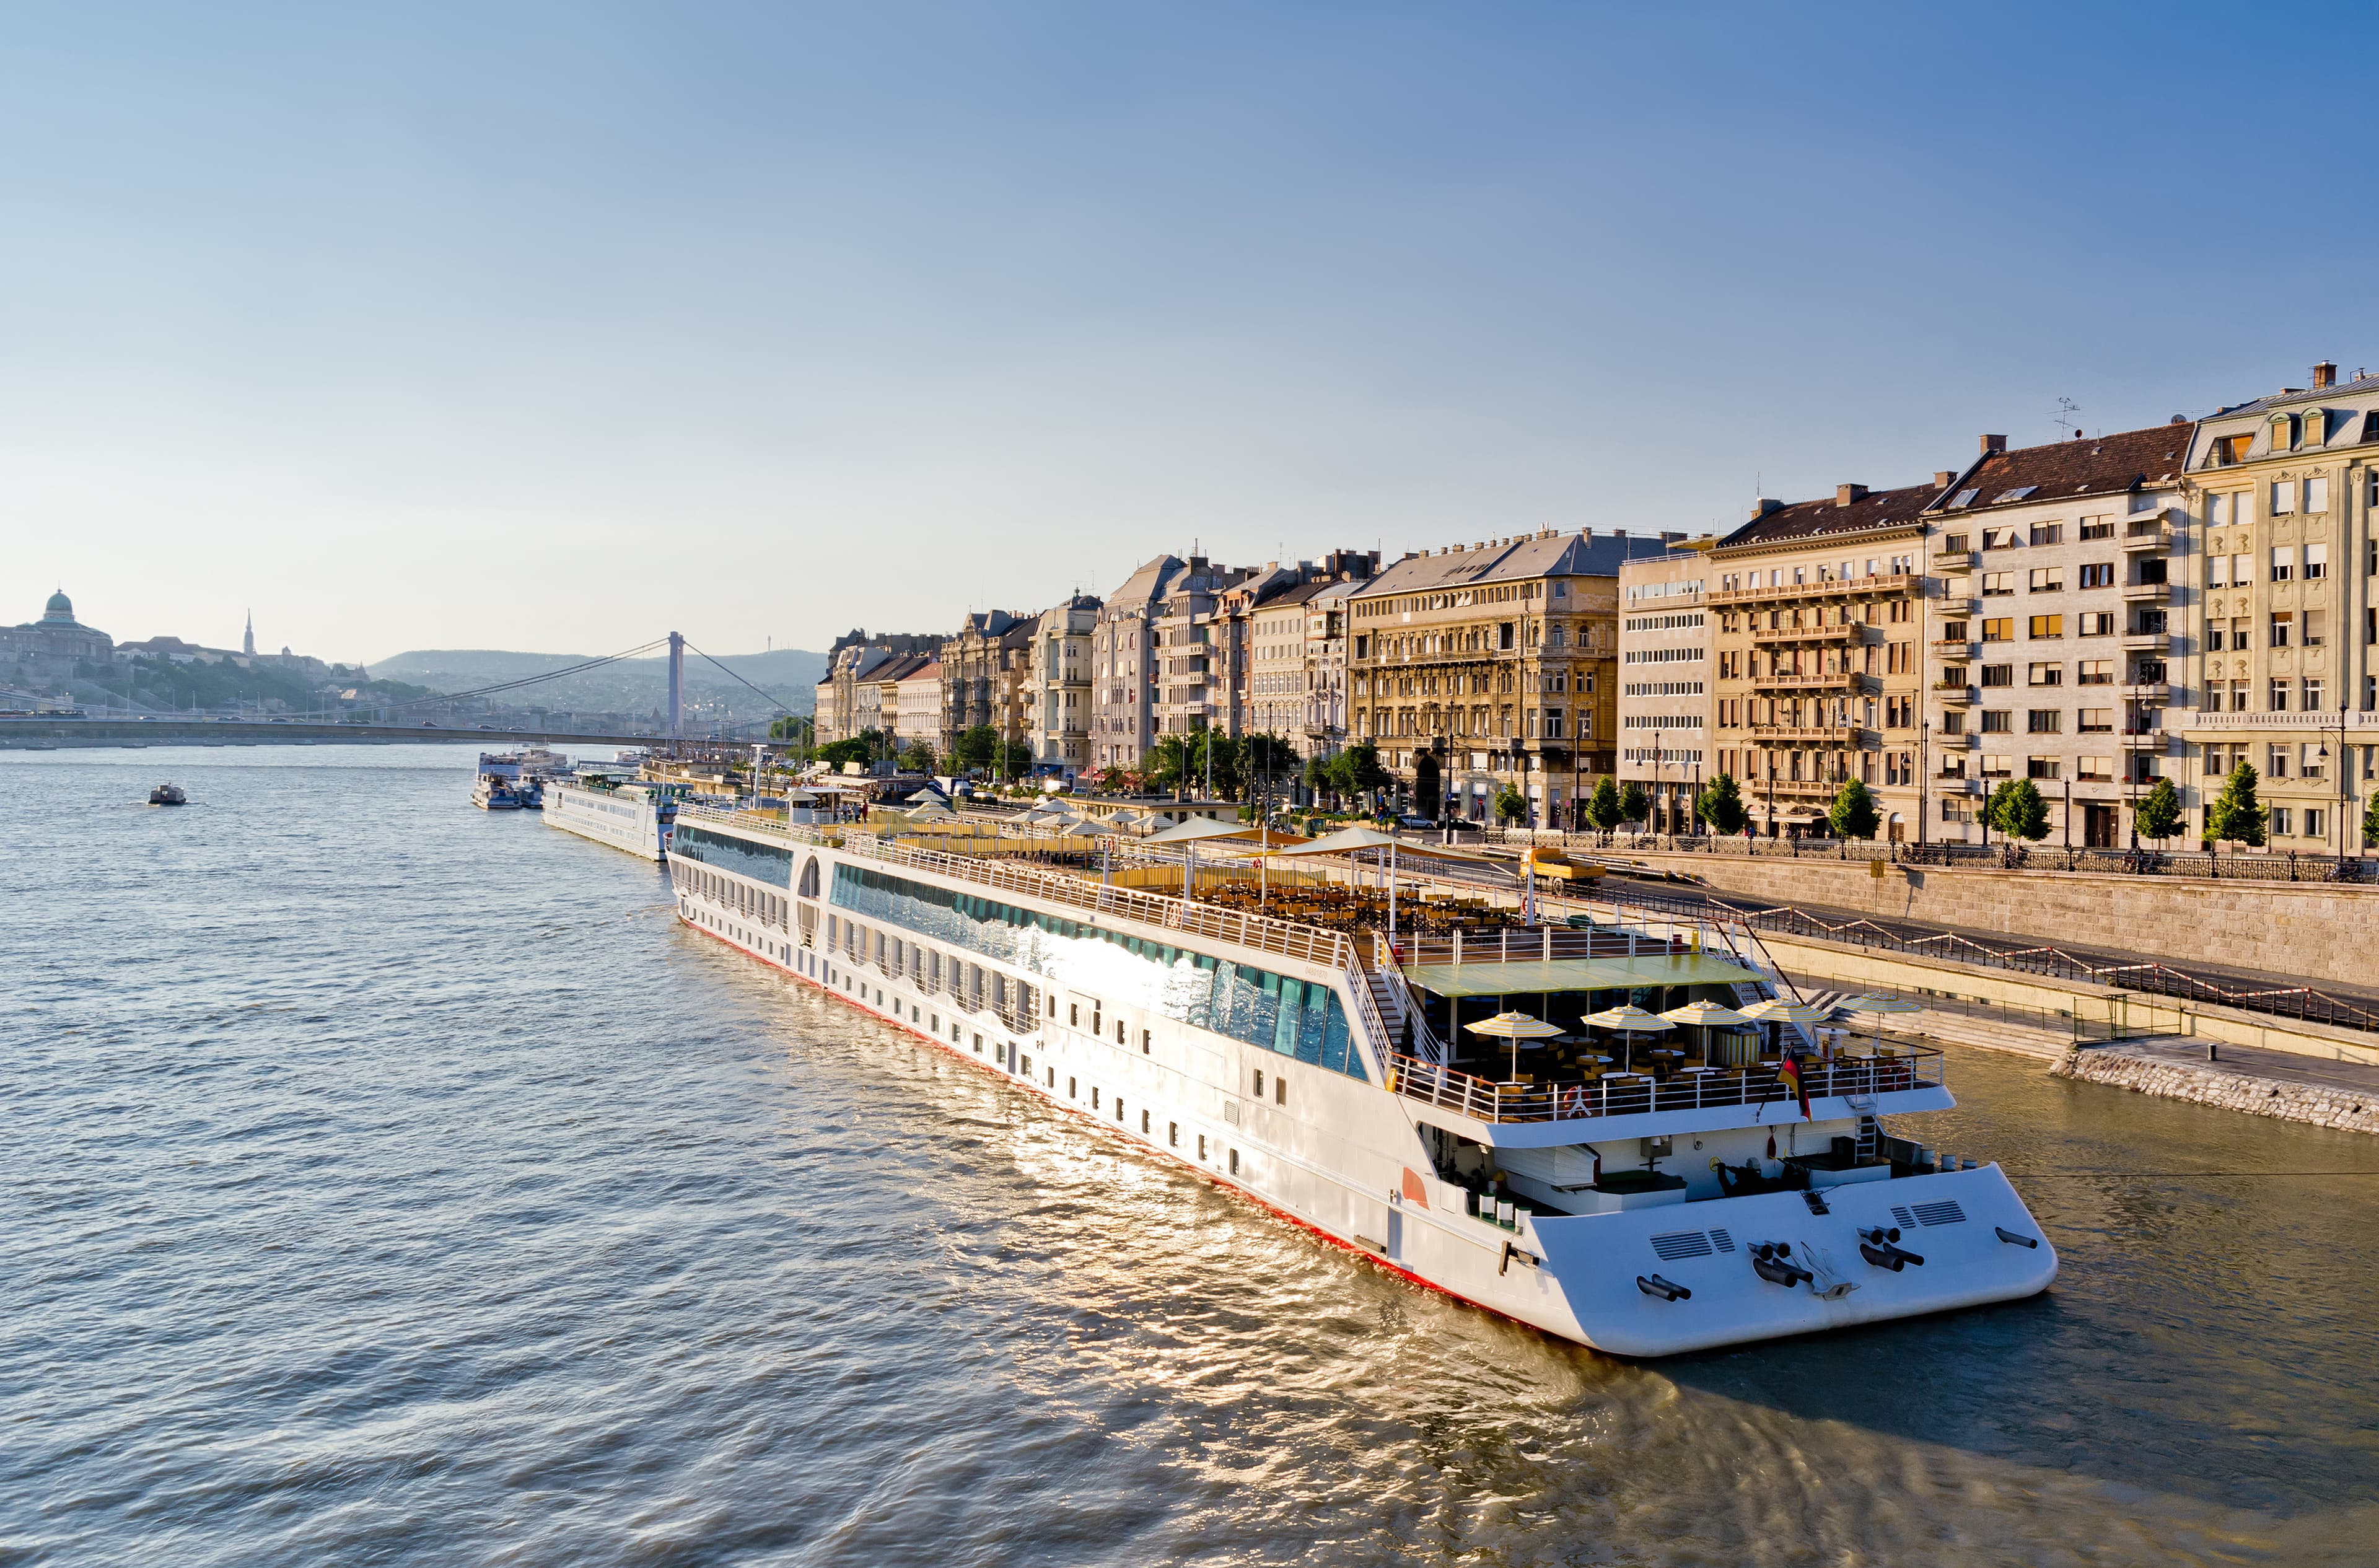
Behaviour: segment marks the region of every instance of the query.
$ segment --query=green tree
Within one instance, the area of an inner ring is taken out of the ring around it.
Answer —
[[[1266,733],[1248,736],[1238,750],[1238,765],[1242,793],[1250,797],[1259,793],[1281,794],[1299,776],[1300,759],[1286,742],[1275,734]]]
[[[1333,801],[1344,791],[1341,778],[1340,758],[1316,754],[1305,760],[1303,775],[1305,783],[1317,801],[1329,796]]]
[[[2362,844],[2366,850],[2379,846],[2379,792],[2374,792],[2363,814],[2361,830]]]
[[[1748,818],[1748,814],[1742,798],[1738,783],[1730,774],[1721,773],[1708,782],[1697,801],[1700,817],[1712,830],[1723,836],[1741,832]]]
[[[847,764],[855,762],[864,764],[871,760],[867,743],[857,736],[829,743],[818,749],[816,754],[817,760],[839,769]]]
[[[2220,795],[2207,811],[2204,836],[2209,844],[2228,841],[2257,848],[2266,843],[2266,819],[2256,791],[2260,775],[2251,765],[2241,760],[2228,777]]]
[[[1162,794],[1172,793],[1179,788],[1184,776],[1186,751],[1180,736],[1168,733],[1158,737],[1154,744],[1141,760],[1140,771],[1153,791]]]
[[[2134,825],[2139,837],[2161,843],[2179,832],[2182,825],[2182,806],[2178,790],[2169,778],[2159,778],[2135,811]]]
[[[1367,741],[1349,747],[1333,761],[1339,765],[1343,790],[1351,795],[1371,795],[1386,788],[1391,781],[1391,777],[1380,763],[1376,746]]]
[[[2010,781],[2002,787],[1996,825],[2008,837],[2036,842],[2046,837],[2048,830],[2047,802],[2029,778]]]
[[[951,762],[956,768],[966,771],[994,771],[1003,759],[1001,736],[989,725],[979,725],[962,731],[957,738],[951,751]]]
[[[772,721],[768,733],[772,740],[786,741],[806,745],[814,739],[814,722],[810,717],[788,715]]]
[[[1495,796],[1493,804],[1496,814],[1508,825],[1521,819],[1527,814],[1528,802],[1516,787],[1507,784]]]
[[[1630,779],[1621,792],[1619,810],[1621,822],[1648,823],[1651,813],[1649,797],[1640,782]]]
[[[1588,823],[1598,831],[1609,833],[1625,819],[1621,794],[1613,779],[1606,775],[1598,780],[1588,803],[1585,815]]]
[[[1844,782],[1829,811],[1827,819],[1838,838],[1873,840],[1881,825],[1881,819],[1872,794],[1863,781],[1854,778]]]

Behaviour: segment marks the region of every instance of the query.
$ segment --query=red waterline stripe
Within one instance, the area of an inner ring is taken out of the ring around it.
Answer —
[[[1386,1259],[1321,1228],[1188,1160],[1152,1144],[1143,1144],[1119,1134],[1128,1149],[1160,1154],[1233,1196],[1267,1212],[1337,1248],[1410,1283],[1566,1345],[1575,1343],[1400,1267]],[[1052,1108],[1089,1122],[1104,1133],[1112,1131],[1102,1119],[1074,1106],[1055,1101],[1054,1095],[912,1025],[908,1020],[888,1015],[839,990],[744,947],[682,912],[681,922],[699,933],[710,935],[738,953],[777,969],[836,999],[882,1021],[888,1021],[985,1073],[1003,1084],[1026,1089]]]

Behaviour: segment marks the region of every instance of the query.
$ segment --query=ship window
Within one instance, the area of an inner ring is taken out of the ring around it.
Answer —
[[[1152,1129],[1152,1116],[1150,1112],[1144,1109],[1141,1114],[1141,1130],[1143,1135],[1148,1135]]]
[[[1286,1078],[1276,1075],[1274,1082],[1274,1104],[1285,1105],[1286,1102]]]
[[[1069,1099],[1076,1098],[1078,1094],[1078,1081],[1076,1078],[1069,1076],[1068,1082]]]
[[[1095,1110],[1100,1107],[1101,1098],[1101,1090],[1094,1085],[1091,1093],[1091,1106]]]
[[[1125,1021],[1118,1018],[1117,1025],[1117,1032],[1116,1037],[1117,1044],[1123,1044],[1127,1043],[1127,1031]]]
[[[1141,1048],[1144,1055],[1150,1054],[1152,1043],[1152,1031],[1145,1030],[1141,1031]]]
[[[1168,1147],[1178,1147],[1178,1124],[1169,1122],[1167,1138]]]
[[[1198,1138],[1198,1159],[1202,1162],[1207,1158],[1207,1137],[1202,1133]]]
[[[983,1036],[979,1033],[972,1036],[972,1052],[980,1056],[983,1053]]]
[[[1254,1097],[1261,1100],[1264,1093],[1265,1085],[1264,1073],[1259,1069],[1254,1072],[1253,1079],[1253,1086]]]
[[[1235,1148],[1228,1152],[1228,1169],[1230,1174],[1235,1176],[1239,1173],[1239,1153]]]

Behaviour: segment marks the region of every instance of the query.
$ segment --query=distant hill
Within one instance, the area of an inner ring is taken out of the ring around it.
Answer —
[[[719,665],[766,692],[792,712],[808,713],[814,705],[815,684],[826,668],[825,654],[787,648],[756,655],[719,656],[716,666],[689,650],[684,660],[684,692],[690,704],[722,704],[740,713],[754,713],[765,706],[752,691],[720,671]],[[368,667],[372,679],[409,681],[441,693],[464,692],[570,666],[600,655],[546,654],[497,650],[424,650],[403,653]],[[500,701],[552,707],[623,712],[657,712],[668,699],[666,656],[627,660],[507,693]]]

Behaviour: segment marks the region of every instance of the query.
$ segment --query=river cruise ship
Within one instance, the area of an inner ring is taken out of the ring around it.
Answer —
[[[1882,1117],[1951,1106],[1939,1053],[1901,1046],[1811,1057],[1794,1073],[1743,1028],[1624,1039],[1619,1063],[1601,1048],[1530,1051],[1467,1027],[1508,1007],[1575,1030],[1609,1005],[1753,1007],[1782,987],[1747,931],[1612,911],[1590,929],[1519,927],[1401,945],[984,854],[960,854],[769,814],[683,805],[669,855],[679,919],[1147,1152],[1174,1161],[1411,1280],[1604,1352],[1651,1357],[2020,1298],[2044,1290],[2057,1272],[2056,1253],[1998,1165],[1944,1157],[1887,1131]]]
[[[678,808],[670,787],[658,783],[627,781],[598,776],[550,779],[544,788],[543,814],[546,824],[658,862],[666,860],[672,827]]]

